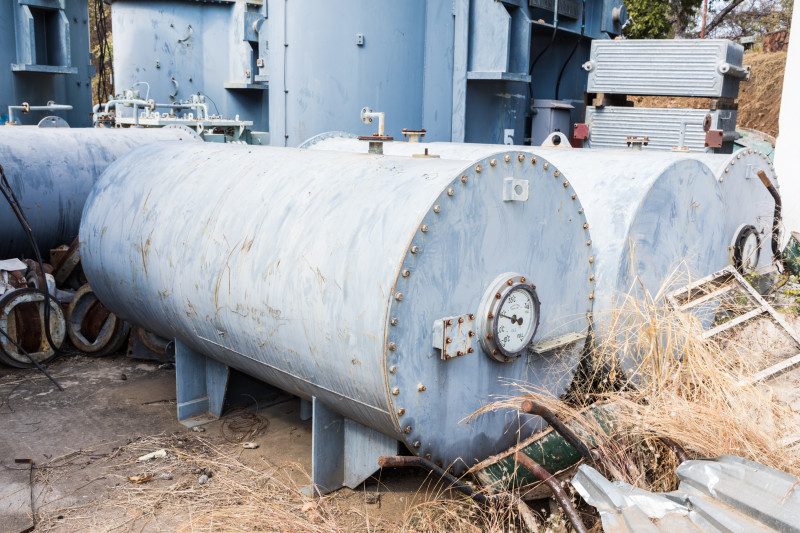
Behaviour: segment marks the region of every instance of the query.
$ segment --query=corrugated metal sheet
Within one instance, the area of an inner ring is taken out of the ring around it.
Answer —
[[[719,129],[725,132],[734,132],[737,112],[732,110],[712,111],[704,109],[684,109],[629,107],[591,107],[586,108],[586,122],[589,126],[589,136],[585,147],[598,148],[625,148],[626,138],[632,136],[649,138],[649,144],[643,149],[658,150],[671,150],[675,147],[684,146],[692,152],[713,152],[712,148],[705,148],[705,134],[703,123],[706,115],[711,114],[711,129]]]
[[[630,532],[642,533],[657,532],[681,533],[686,532],[759,532],[763,531],[800,532],[800,479],[778,470],[736,456],[724,455],[714,459],[686,461],[677,468],[676,473],[680,480],[679,490],[668,493],[651,493],[623,482],[610,482],[594,469],[582,464],[571,482],[586,501],[598,509],[605,533]]]
[[[583,66],[589,72],[587,92],[626,94],[737,98],[739,79],[722,73],[719,65],[727,63],[736,67],[741,66],[743,58],[743,47],[728,40],[674,40],[597,40],[592,42],[590,61]]]

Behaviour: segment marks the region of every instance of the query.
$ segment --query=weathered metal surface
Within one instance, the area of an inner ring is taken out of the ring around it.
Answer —
[[[110,130],[106,129],[13,127],[0,127],[0,162],[28,220],[43,255],[56,246],[73,241],[77,235],[83,205],[93,184],[110,163],[133,148],[148,143],[189,139],[185,133],[178,130]],[[4,229],[4,237],[0,242],[0,257],[26,256],[32,253],[29,243],[19,223],[10,209],[4,207],[0,212],[0,224]]]
[[[584,500],[599,511],[604,531],[608,533],[626,532],[644,533],[664,531],[669,533],[763,531],[800,532],[800,478],[736,456],[724,455],[714,459],[685,461],[678,467],[676,473],[680,481],[679,490],[667,493],[652,493],[622,482],[610,482],[590,466],[580,465],[572,483]]]
[[[43,363],[54,357],[55,352],[46,337],[44,325],[44,294],[33,288],[23,288],[8,292],[0,299],[0,327],[20,345],[36,362]],[[0,339],[0,361],[11,366],[22,368],[28,368],[35,365],[7,338],[3,335]],[[51,336],[56,346],[60,347],[66,336],[66,321],[60,305],[51,297],[50,302],[49,324]]]
[[[445,361],[432,346],[433,324],[438,318],[475,313],[489,284],[503,272],[519,272],[535,284],[542,308],[536,340],[586,332],[594,288],[591,238],[579,198],[567,181],[552,178],[557,166],[540,157],[534,165],[528,154],[509,150],[471,161],[382,157],[305,150],[186,144],[163,144],[133,151],[108,169],[88,200],[81,228],[82,266],[97,296],[115,315],[161,336],[178,338],[187,347],[304,398],[315,397],[333,411],[404,442],[415,453],[445,463],[472,464],[515,443],[520,423],[523,439],[541,426],[505,412],[487,413],[466,424],[464,420],[493,397],[511,393],[515,380],[531,383],[558,396],[570,382],[582,345],[547,354],[532,354],[500,363],[480,351]],[[503,202],[502,189],[505,177],[529,180],[531,193],[526,202]]]
[[[773,255],[771,245],[775,211],[775,201],[758,176],[759,171],[764,172],[770,183],[780,192],[780,187],[774,168],[766,153],[750,148],[743,148],[730,155],[692,154],[693,157],[709,166],[719,182],[724,204],[726,205],[725,222],[725,232],[729,236],[728,247],[731,265],[737,252],[742,255],[741,245],[746,243],[738,239],[748,227],[753,228],[759,251],[743,255],[752,260],[750,266],[757,268],[772,264]],[[786,198],[786,202],[791,205],[791,198]]]
[[[86,354],[97,357],[113,353],[125,343],[131,327],[109,311],[97,299],[90,286],[86,284],[76,291],[67,307],[67,333],[74,346]]]
[[[724,170],[711,171],[705,160],[719,166],[725,163],[730,166],[731,156],[621,150],[589,150],[565,148],[519,147],[535,157],[546,158],[559,170],[558,179],[569,182],[581,197],[592,233],[591,246],[596,269],[594,319],[599,331],[611,320],[610,312],[620,304],[622,295],[645,290],[653,296],[691,277],[700,277],[723,268],[728,262],[728,246],[735,240],[738,226],[763,224],[764,204],[748,200],[747,192],[751,186],[732,179],[727,185],[731,189],[726,194],[718,177]],[[395,143],[385,146],[386,155],[414,155],[426,150],[444,159],[453,158],[466,160],[490,153],[498,147],[491,145],[444,143]],[[321,136],[309,143],[312,150],[364,152],[364,148],[345,136]],[[763,195],[764,187],[758,182],[756,194]],[[628,360],[622,363],[627,368],[635,362]],[[552,180],[555,171],[551,168],[547,171]],[[734,167],[739,161],[733,154]]]
[[[587,90],[591,93],[616,93],[634,95],[651,95],[737,98],[740,80],[749,77],[749,70],[742,68],[743,46],[726,39],[714,39],[692,40],[683,39],[661,40],[634,40],[592,41],[590,59],[583,67],[589,72]]]

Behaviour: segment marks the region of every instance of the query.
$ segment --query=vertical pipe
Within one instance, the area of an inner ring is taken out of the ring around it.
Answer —
[[[708,4],[708,0],[704,0],[701,29],[700,38],[703,39],[705,38],[706,20],[707,16]]]

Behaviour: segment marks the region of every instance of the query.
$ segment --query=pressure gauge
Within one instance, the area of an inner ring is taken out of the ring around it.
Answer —
[[[752,268],[755,268],[758,264],[761,245],[759,235],[755,227],[751,225],[745,225],[741,227],[734,240],[733,253],[733,264],[738,271],[743,273]]]
[[[536,333],[539,323],[540,304],[535,287],[528,278],[514,273],[506,273],[495,279],[490,285],[481,302],[478,320],[478,328],[481,346],[487,355],[498,361],[505,362],[522,355],[531,343]]]

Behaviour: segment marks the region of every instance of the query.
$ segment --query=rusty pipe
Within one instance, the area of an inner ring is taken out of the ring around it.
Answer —
[[[574,529],[577,533],[588,533],[587,529],[571,501],[557,479],[540,465],[524,454],[518,451],[513,455],[516,462],[550,487],[553,492],[554,496],[568,517]]]
[[[673,440],[667,437],[660,437],[661,442],[671,449],[678,459],[679,463],[683,463],[689,459],[688,455],[683,447],[679,444]]]
[[[379,467],[406,467],[413,466],[425,469],[439,476],[449,482],[452,487],[481,504],[486,505],[496,505],[504,503],[506,498],[499,496],[488,496],[478,492],[449,473],[442,468],[427,460],[421,457],[411,456],[381,456],[378,461]]]
[[[772,247],[773,257],[776,262],[780,262],[781,255],[779,250],[780,242],[779,228],[782,216],[782,203],[780,195],[763,170],[758,170],[757,174],[761,181],[773,198],[775,202],[775,206],[773,219],[772,240]]]
[[[591,449],[581,441],[579,437],[569,428],[551,411],[545,406],[530,399],[526,399],[521,406],[521,410],[526,413],[539,416],[544,419],[547,423],[585,458],[593,461],[599,459],[599,453]]]

